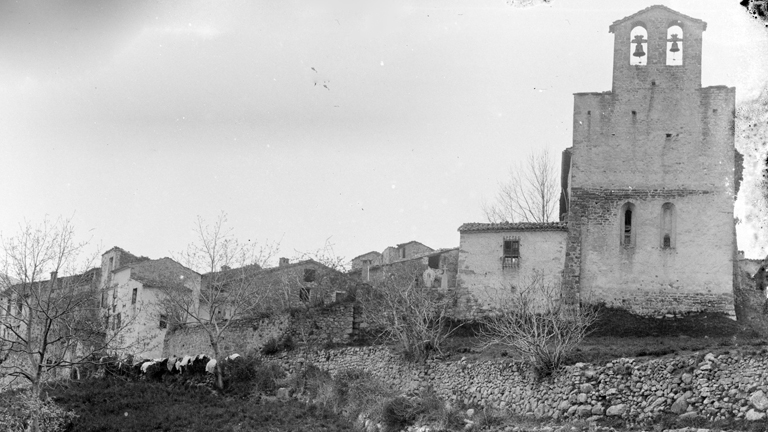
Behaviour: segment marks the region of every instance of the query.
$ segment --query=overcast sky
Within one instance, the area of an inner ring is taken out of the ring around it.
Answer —
[[[608,25],[655,3],[708,22],[704,36],[702,85],[737,86],[737,103],[757,96],[768,68],[766,31],[732,0],[559,0],[528,8],[513,7],[503,0],[335,1],[261,1],[57,1],[0,2],[0,142],[4,164],[0,174],[0,232],[13,235],[23,218],[38,221],[46,214],[72,216],[80,233],[106,249],[115,245],[154,258],[168,256],[193,240],[195,216],[213,219],[223,210],[243,240],[282,240],[282,257],[321,248],[329,237],[337,254],[347,258],[414,239],[434,248],[459,246],[458,226],[465,222],[483,221],[481,201],[492,197],[514,161],[545,147],[556,155],[571,145],[573,93],[611,90],[612,40]]]

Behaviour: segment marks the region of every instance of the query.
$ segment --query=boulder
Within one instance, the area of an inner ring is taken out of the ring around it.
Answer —
[[[689,373],[683,373],[681,377],[683,383],[686,384],[690,384],[692,381],[693,376]]]
[[[675,400],[675,401],[670,408],[670,412],[671,411],[676,414],[682,414],[686,412],[688,408],[689,405],[684,396],[683,396]]]
[[[587,400],[587,395],[584,393],[579,393],[577,397],[577,401],[582,404],[586,402]]]
[[[594,387],[590,384],[589,383],[585,383],[580,386],[580,392],[588,394],[594,391]]]
[[[768,399],[762,390],[758,390],[751,395],[749,399],[751,404],[756,408],[761,411],[765,411],[768,407]]]
[[[627,408],[626,404],[617,404],[619,405],[614,405],[610,407],[606,410],[606,415],[609,416],[620,416],[624,414],[626,412]]]
[[[592,415],[592,406],[588,404],[586,404],[578,406],[577,411],[577,415],[580,417],[587,417]]]
[[[766,414],[761,412],[755,411],[754,409],[750,409],[746,414],[745,416],[746,420],[751,421],[757,421],[761,420],[765,418]]]
[[[290,399],[290,389],[282,387],[277,389],[276,395],[278,399],[282,401],[286,401]]]

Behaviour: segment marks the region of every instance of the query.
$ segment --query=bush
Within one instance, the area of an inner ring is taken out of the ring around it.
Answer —
[[[384,406],[382,420],[385,425],[390,428],[402,429],[413,423],[421,413],[419,410],[419,406],[411,399],[402,396],[398,396],[386,402]]]
[[[285,373],[279,365],[272,363],[264,363],[258,358],[251,355],[238,357],[222,362],[222,371],[224,378],[224,391],[228,394],[241,397],[248,397],[254,389],[269,395],[273,395],[277,387],[276,381],[285,377]]]
[[[261,353],[268,356],[276,354],[283,351],[289,351],[294,349],[296,345],[291,335],[287,334],[280,339],[275,338],[271,338],[265,343],[261,349]]]
[[[267,356],[277,354],[280,350],[280,344],[276,338],[270,338],[263,346],[261,349],[262,354]]]
[[[585,304],[568,305],[564,300],[559,283],[548,283],[544,274],[535,273],[529,282],[528,286],[518,289],[514,287],[507,292],[501,292],[496,300],[497,306],[493,313],[484,318],[483,325],[478,328],[486,341],[486,346],[495,345],[511,348],[522,354],[531,367],[532,376],[538,380],[547,377],[560,368],[577,347],[590,332],[599,315],[600,306]]]
[[[33,413],[39,413],[39,430],[50,432],[62,431],[77,415],[72,411],[67,411],[60,407],[49,398],[42,400],[34,398],[29,391],[20,391],[16,392],[6,392],[0,395],[0,424],[4,427],[3,431],[16,432],[26,431],[32,420]]]

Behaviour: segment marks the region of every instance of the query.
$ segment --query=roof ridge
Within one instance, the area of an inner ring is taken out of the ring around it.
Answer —
[[[656,4],[658,5],[652,5],[634,13],[618,20],[614,21],[609,27],[609,32],[613,32],[615,26],[625,22],[638,15],[649,11],[650,10],[659,8],[675,14],[692,21],[703,24],[703,30],[706,30],[707,23],[701,19],[695,18],[677,11],[666,6]]]

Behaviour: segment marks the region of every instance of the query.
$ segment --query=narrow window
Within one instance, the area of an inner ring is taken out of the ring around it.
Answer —
[[[681,27],[677,25],[673,25],[667,29],[666,56],[666,65],[683,65],[683,31]]]
[[[117,304],[115,303],[113,303],[113,305],[112,309],[113,313],[116,312],[116,308]]]
[[[20,314],[22,313],[23,309],[23,300],[19,295],[17,298],[17,313]]]
[[[103,308],[107,308],[107,292],[105,291],[102,292],[101,301],[101,307]]]
[[[310,289],[305,287],[301,287],[299,292],[300,300],[304,302],[308,302],[310,298]]]
[[[105,329],[109,329],[109,325],[110,321],[109,319],[109,315],[108,314],[104,316],[104,323]]]
[[[112,271],[113,269],[114,261],[114,257],[110,257],[109,260],[109,266],[108,271]]]
[[[519,263],[520,255],[519,251],[520,243],[518,239],[505,239],[503,245],[503,255],[502,268],[513,268],[517,267]]]
[[[137,288],[134,288],[132,291],[132,295],[131,304],[136,304],[137,296]]]
[[[661,245],[662,249],[671,249],[675,247],[675,208],[674,204],[668,202],[662,205],[661,226]]]
[[[404,247],[400,250],[400,255],[401,259],[405,259],[406,257],[406,251]]]
[[[121,313],[118,313],[116,317],[116,330],[120,330],[121,326]]]
[[[316,277],[316,270],[314,269],[304,269],[304,276],[303,278],[304,282],[314,282]]]
[[[642,26],[638,25],[631,30],[630,37],[630,65],[642,66],[647,65],[647,30]]]
[[[633,247],[635,244],[635,233],[636,229],[634,228],[636,216],[634,203],[625,203],[621,208],[619,216],[620,218],[619,224],[621,232],[620,237],[620,244],[625,247]]]
[[[632,211],[629,209],[625,210],[624,223],[625,221],[624,230],[624,245],[631,245],[632,218]]]
[[[159,324],[159,328],[163,329],[166,328],[167,328],[167,315],[162,314],[160,315]]]

